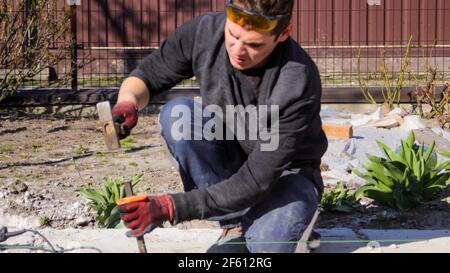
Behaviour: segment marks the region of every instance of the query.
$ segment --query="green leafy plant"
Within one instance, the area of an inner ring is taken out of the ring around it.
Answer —
[[[439,152],[439,154],[447,158],[450,158],[450,151],[441,151],[443,152]]]
[[[121,146],[128,150],[136,149],[135,148],[134,144],[136,144],[136,142],[134,138],[135,137],[130,136],[120,141]]]
[[[437,155],[435,151],[435,143],[426,149],[424,145],[415,145],[415,136],[412,131],[407,140],[402,141],[401,149],[395,152],[390,149],[384,144],[378,141],[378,145],[385,154],[387,158],[382,158],[368,155],[369,161],[362,166],[368,171],[363,174],[356,170],[353,170],[355,174],[368,181],[368,183],[357,190],[355,196],[358,200],[364,196],[372,199],[384,205],[404,211],[421,204],[425,201],[431,199],[448,186],[450,177],[450,160],[439,164],[437,160]]]
[[[3,142],[0,146],[0,153],[10,153],[14,152],[17,148],[16,145],[15,145],[11,143],[7,143],[3,144]]]
[[[74,149],[74,153],[77,155],[83,155],[88,153],[89,151],[89,149],[82,144],[78,144]]]
[[[134,162],[130,162],[129,165],[132,167],[137,168],[138,167],[138,163]]]
[[[99,189],[92,188],[91,185],[84,186],[76,190],[76,193],[85,197],[90,200],[89,208],[97,212],[96,220],[99,226],[107,228],[115,228],[120,227],[120,216],[116,202],[118,200],[125,197],[125,191],[123,183],[125,178],[119,177],[115,179],[107,178],[106,177],[104,185]],[[143,174],[132,177],[131,183],[133,188],[142,180]]]
[[[51,222],[51,220],[45,216],[41,216],[39,219],[39,223],[41,227],[48,226]]]
[[[358,209],[360,205],[359,201],[355,198],[354,194],[351,194],[347,188],[342,184],[336,185],[336,187],[329,191],[325,191],[323,195],[320,203],[320,207],[322,211],[335,211],[339,212],[350,213]]]

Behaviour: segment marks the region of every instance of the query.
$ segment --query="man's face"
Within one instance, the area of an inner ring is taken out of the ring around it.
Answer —
[[[225,43],[231,64],[235,68],[239,70],[245,70],[253,68],[257,68],[265,64],[269,56],[273,51],[279,42],[285,41],[289,36],[292,29],[290,25],[276,40],[276,36],[270,33],[260,33],[246,28],[234,23],[227,19],[225,27]]]

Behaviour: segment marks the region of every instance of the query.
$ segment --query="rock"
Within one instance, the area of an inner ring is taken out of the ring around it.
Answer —
[[[76,218],[75,222],[76,226],[84,227],[85,226],[89,225],[89,224],[92,220],[91,218],[83,216],[79,216],[81,217]]]
[[[320,167],[320,170],[323,172],[330,171],[330,168],[328,164],[324,163],[322,163]]]
[[[387,115],[386,113],[386,117],[395,116],[399,116],[403,117],[407,115],[406,111],[404,109],[400,108],[396,108],[390,112]]]
[[[439,127],[435,127],[431,129],[433,130],[432,131],[438,135],[442,137],[448,141],[450,141],[450,133],[446,132],[446,131]]]
[[[49,193],[42,195],[43,198],[47,200],[54,200],[55,198],[54,194],[52,193]]]
[[[405,131],[409,132],[413,130],[425,129],[426,127],[422,122],[420,116],[412,115],[404,117],[404,123],[400,128]]]
[[[28,186],[26,184],[19,180],[17,180],[17,181],[9,185],[9,189],[10,189],[12,193],[16,194],[26,192],[28,190]]]
[[[365,127],[372,127],[381,128],[390,129],[398,127],[402,124],[404,123],[404,121],[402,117],[398,115],[393,115],[384,118],[378,121],[370,123],[364,126]]]
[[[351,125],[355,127],[358,127],[364,125],[368,123],[373,120],[367,115],[359,115],[357,116],[353,116],[351,121],[350,122]]]
[[[330,170],[332,171],[323,172],[322,174],[325,184],[330,185],[335,185],[341,182],[347,182],[348,180],[348,173],[345,173],[334,170]]]
[[[348,140],[344,148],[343,152],[345,152],[345,155],[350,156],[356,155],[355,154],[357,149],[356,147],[355,140],[353,139],[349,139],[351,140]]]
[[[352,169],[359,167],[360,163],[360,160],[355,158],[356,159],[354,159],[350,161],[349,160],[347,171],[350,171],[348,172],[352,171]]]
[[[375,112],[370,115],[371,119],[375,121],[375,120],[379,120],[383,118],[384,116],[384,111],[382,107],[378,108]]]
[[[353,115],[351,120],[350,123],[352,126],[357,127],[364,125],[370,122],[378,121],[384,118],[384,112],[382,108],[380,107],[375,112],[370,115]]]

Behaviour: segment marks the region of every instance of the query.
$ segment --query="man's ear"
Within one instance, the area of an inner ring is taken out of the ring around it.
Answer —
[[[291,22],[279,36],[277,41],[279,42],[283,42],[287,40],[290,36],[291,35],[293,30],[293,26]]]

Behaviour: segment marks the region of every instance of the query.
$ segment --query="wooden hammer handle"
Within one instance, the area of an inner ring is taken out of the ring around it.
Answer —
[[[138,248],[139,248],[140,253],[147,253],[147,251],[144,238],[143,236],[139,236],[141,237],[137,237]],[[131,182],[129,181],[125,181],[124,184],[125,192],[127,197],[133,196],[134,195]]]

